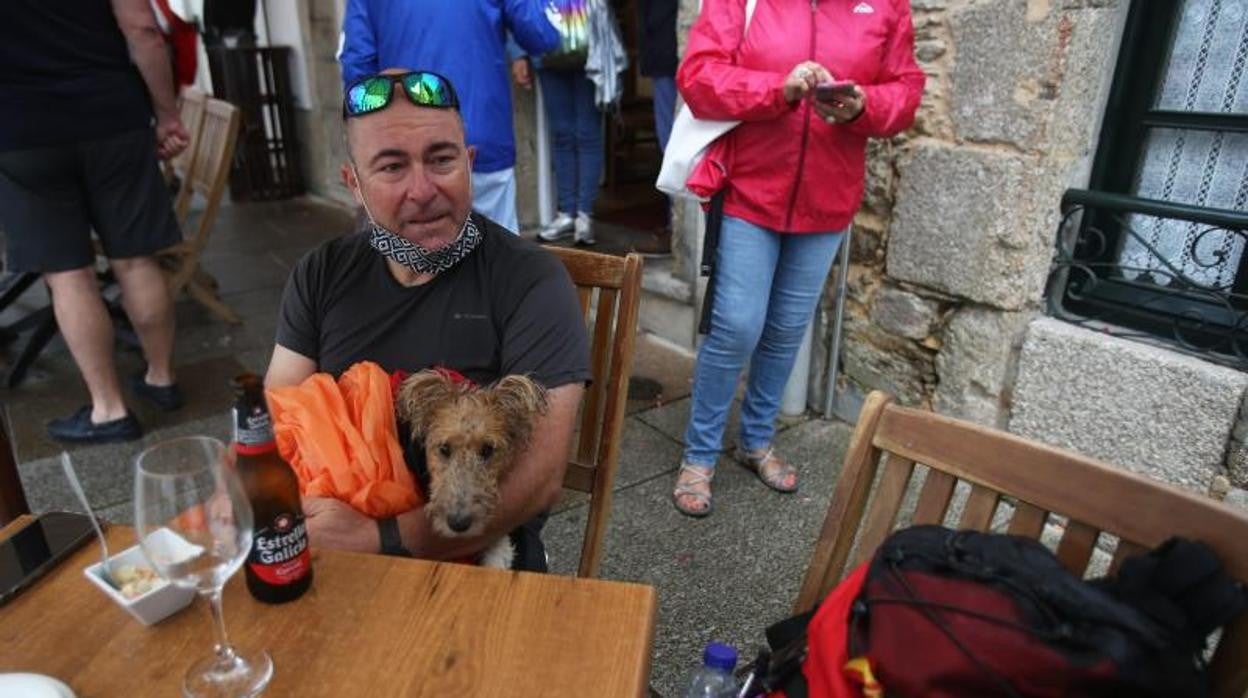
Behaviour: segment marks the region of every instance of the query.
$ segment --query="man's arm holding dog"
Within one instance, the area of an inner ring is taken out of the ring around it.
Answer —
[[[297,385],[317,371],[317,365],[314,360],[276,343],[265,378],[265,387],[270,388]]]
[[[522,453],[501,485],[499,505],[488,529],[480,537],[449,539],[436,535],[422,509],[399,515],[398,520],[403,545],[416,557],[431,559],[455,559],[473,555],[485,549],[498,539],[556,503],[560,493],[577,412],[583,392],[582,384],[574,383],[556,387],[548,392],[548,411],[536,417],[528,448]],[[343,502],[334,499],[306,498],[303,502],[311,538],[317,546],[374,553],[380,551],[380,536],[375,520],[362,515]]]

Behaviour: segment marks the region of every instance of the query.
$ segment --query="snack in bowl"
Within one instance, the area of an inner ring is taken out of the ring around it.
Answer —
[[[113,578],[120,586],[120,592],[126,599],[136,599],[166,582],[153,570],[147,566],[127,564],[119,566],[113,570]]]
[[[104,578],[99,561],[82,570],[87,579],[115,603],[145,625],[153,625],[190,604],[195,594],[195,589],[178,587],[158,575],[137,544],[110,558],[110,573],[122,589],[115,588]],[[168,539],[166,548],[180,550],[184,548],[192,551],[198,546],[191,546],[166,529],[162,529],[157,534],[162,538]]]

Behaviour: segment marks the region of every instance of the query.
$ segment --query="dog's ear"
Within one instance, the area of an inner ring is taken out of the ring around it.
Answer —
[[[532,428],[532,421],[535,416],[546,413],[548,405],[546,390],[528,377],[521,375],[508,375],[499,380],[490,390],[493,400],[505,418],[509,437],[513,447],[523,447],[528,441]]]
[[[401,383],[395,403],[396,414],[403,420],[410,423],[413,438],[423,438],[428,430],[437,407],[449,400],[456,394],[457,388],[448,376],[440,372],[432,370],[424,370],[409,376]]]

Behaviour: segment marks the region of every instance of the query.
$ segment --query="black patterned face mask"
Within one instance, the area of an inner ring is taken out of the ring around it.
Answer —
[[[480,232],[474,224],[470,215],[466,220],[457,238],[451,243],[434,251],[430,251],[397,235],[381,226],[374,221],[370,223],[370,243],[374,249],[395,262],[420,274],[438,275],[452,268],[476,248],[482,237]]]
[[[457,264],[476,248],[483,237],[472,221],[471,213],[466,219],[456,239],[444,247],[431,251],[411,242],[378,224],[367,204],[362,198],[364,208],[369,220],[371,246],[387,258],[419,274],[429,274],[435,276],[448,270]],[[361,180],[357,169],[355,175],[356,181]]]

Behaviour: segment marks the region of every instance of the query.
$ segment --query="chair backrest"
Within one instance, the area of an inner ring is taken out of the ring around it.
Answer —
[[[193,250],[199,251],[205,246],[222,196],[226,186],[241,122],[240,110],[229,102],[210,97],[206,102],[199,141],[187,179],[193,192],[205,198],[205,205],[194,234],[188,238]]]
[[[1216,552],[1230,576],[1248,582],[1248,514],[1223,504],[1091,459],[993,429],[915,409],[898,406],[885,393],[873,392],[867,399],[852,436],[842,470],[796,604],[798,612],[809,609],[849,571],[868,558],[891,531],[900,525],[943,524],[962,529],[997,530],[1038,539],[1052,514],[1068,518],[1055,553],[1069,571],[1084,576],[1101,533],[1119,538],[1109,567],[1112,574],[1125,557],[1142,552],[1176,535],[1204,542]],[[1215,695],[1241,697],[1248,688],[1248,617],[1247,613],[1225,628],[1212,664]],[[917,463],[926,466],[912,517],[898,521]],[[959,480],[971,486],[958,521],[945,521]]]
[[[193,87],[187,87],[181,92],[180,103],[180,118],[190,137],[189,146],[178,155],[168,161],[169,171],[179,177],[181,181],[175,203],[175,211],[179,222],[185,221],[192,195],[192,189],[188,175],[193,168],[195,156],[198,149],[208,96],[202,91]]]
[[[577,288],[581,309],[588,326],[591,343],[591,361],[592,381],[582,401],[579,427],[564,480],[564,487],[590,494],[589,512],[577,574],[581,577],[597,577],[602,551],[602,543],[610,513],[612,493],[618,461],[634,347],[643,261],[637,253],[621,257],[562,248],[550,248],[564,264]]]
[[[214,98],[210,98],[206,101],[200,134],[190,170],[185,178],[184,188],[203,197],[205,202],[193,233],[187,234],[187,219],[179,213],[184,235],[183,241],[156,254],[165,268],[170,292],[176,295],[189,285],[199,269],[199,258],[208,241],[220,201],[226,186],[241,122],[240,112],[233,104]]]

